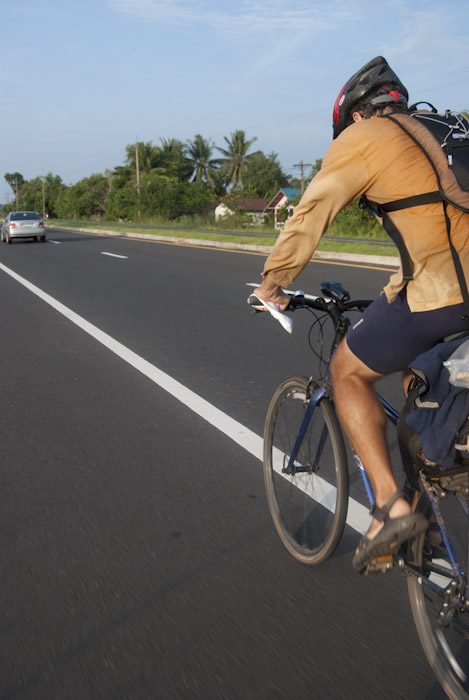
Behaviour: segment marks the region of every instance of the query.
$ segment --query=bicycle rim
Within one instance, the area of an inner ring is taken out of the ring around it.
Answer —
[[[299,450],[295,465],[304,470],[289,476],[281,472],[287,464],[306,410],[309,381],[303,377],[293,377],[280,385],[273,397],[267,414],[264,438],[264,475],[267,498],[271,514],[278,533],[287,550],[298,560],[307,564],[318,564],[332,555],[342,535],[346,520],[348,500],[348,472],[345,448],[342,433],[331,401],[325,398],[316,406]]]
[[[412,577],[408,579],[409,594],[412,612],[421,643],[428,661],[444,690],[451,700],[469,700],[469,607],[463,603],[469,598],[467,582],[469,553],[468,478],[466,473],[465,483],[461,480],[461,489],[446,492],[444,498],[440,500],[439,505],[448,533],[462,572],[459,580],[451,566],[450,559],[444,546],[432,551],[424,534],[409,544],[410,563],[417,567],[422,576],[421,581]],[[428,517],[431,513],[431,508],[427,497],[423,495],[419,508]],[[429,590],[425,585],[426,579],[435,582],[442,590],[439,594]],[[442,575],[441,570],[435,571],[438,567],[443,567],[445,573]]]

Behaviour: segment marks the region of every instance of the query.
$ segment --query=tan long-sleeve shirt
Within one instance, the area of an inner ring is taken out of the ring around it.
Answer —
[[[373,118],[351,124],[331,145],[324,159],[321,170],[313,179],[280,235],[272,252],[266,262],[263,273],[270,281],[285,287],[296,278],[311,258],[322,236],[338,212],[361,194],[366,194],[371,201],[382,203],[437,190],[437,180],[432,168],[422,151],[397,125],[386,119]],[[443,206],[439,203],[405,209],[389,215],[401,233],[413,265],[413,279],[407,283],[407,298],[411,311],[426,311],[462,302],[462,298],[448,243]],[[448,213],[451,220],[451,239],[458,252],[469,286],[469,214],[448,206]],[[384,290],[389,302],[393,301],[406,283],[400,270],[392,275]]]

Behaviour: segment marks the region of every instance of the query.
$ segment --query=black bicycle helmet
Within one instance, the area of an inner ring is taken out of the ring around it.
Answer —
[[[372,60],[354,74],[344,86],[338,96],[334,106],[333,115],[333,138],[335,139],[347,126],[348,120],[354,106],[365,98],[369,97],[369,104],[377,105],[395,102],[408,103],[408,94],[407,90],[398,77],[389,66],[386,60],[381,55]],[[384,85],[390,85],[394,88],[387,93],[378,95],[378,89]]]

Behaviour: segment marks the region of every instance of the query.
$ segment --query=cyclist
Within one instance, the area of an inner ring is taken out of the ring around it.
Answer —
[[[469,325],[448,243],[444,211],[440,202],[394,212],[391,217],[400,231],[412,262],[413,279],[405,280],[401,269],[391,277],[386,287],[352,327],[334,355],[332,363],[332,381],[336,406],[341,422],[371,481],[377,501],[369,530],[359,543],[354,559],[354,569],[362,572],[375,557],[394,552],[412,536],[424,531],[428,525],[422,515],[413,514],[406,496],[399,490],[392,472],[385,434],[386,418],[373,385],[382,376],[408,368],[419,354],[430,349],[444,336],[467,329]],[[377,118],[384,113],[408,111],[408,91],[384,58],[379,56],[368,63],[350,78],[338,96],[333,111],[333,140],[326,154],[320,171],[311,182],[279,237],[264,267],[262,283],[255,293],[262,299],[278,305],[280,312],[286,309],[289,300],[282,290],[296,278],[311,258],[321,237],[337,213],[363,193],[378,204],[437,190],[435,173],[420,148],[393,121]],[[469,273],[469,215],[448,206],[453,243],[458,251],[465,274]]]

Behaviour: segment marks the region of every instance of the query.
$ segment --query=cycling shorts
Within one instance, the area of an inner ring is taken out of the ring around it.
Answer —
[[[350,328],[347,334],[347,344],[353,354],[374,371],[383,375],[408,368],[419,354],[429,350],[446,336],[463,331],[469,331],[469,320],[462,318],[468,314],[463,303],[433,310],[420,312],[411,312],[407,303],[406,292],[404,288],[393,303],[389,303],[384,293],[379,296]]]

